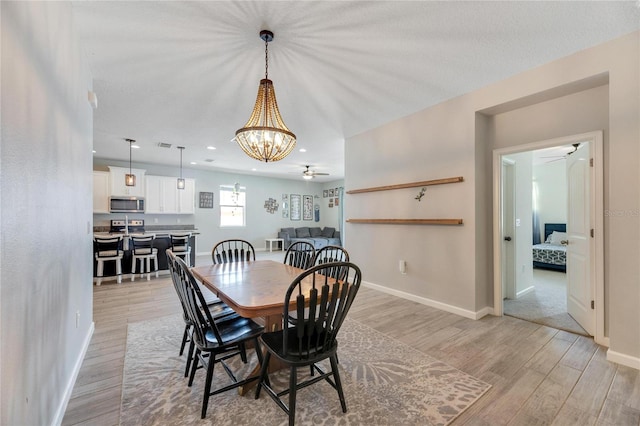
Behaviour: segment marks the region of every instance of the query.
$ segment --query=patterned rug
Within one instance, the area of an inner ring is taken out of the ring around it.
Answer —
[[[346,414],[342,412],[336,391],[326,382],[320,382],[298,391],[296,409],[296,425],[447,425],[482,396],[491,386],[370,328],[354,320],[346,320],[339,338],[339,366],[348,409]],[[286,414],[262,391],[260,399],[255,400],[253,389],[246,396],[239,396],[236,390],[210,397],[207,419],[200,420],[204,370],[198,370],[193,386],[189,388],[183,374],[187,356],[177,356],[184,325],[179,315],[129,325],[125,360],[120,425],[171,425],[196,424],[235,425],[284,425],[288,423]],[[256,365],[255,352],[246,366],[239,361],[231,364],[233,368],[242,370],[236,377],[243,377]],[[287,370],[269,376],[278,389],[285,389],[288,379]],[[229,382],[222,368],[217,366],[214,372],[214,385]],[[299,377],[309,373],[307,368],[299,370]]]

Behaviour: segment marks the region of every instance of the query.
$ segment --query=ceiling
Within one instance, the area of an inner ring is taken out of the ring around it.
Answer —
[[[133,151],[133,162],[155,163],[179,167],[179,146],[184,146],[184,167],[295,179],[301,179],[305,165],[330,175],[315,177],[319,182],[344,178],[344,139],[433,105],[640,28],[639,6],[635,1],[614,2],[480,1],[465,2],[451,1],[336,1],[180,2],[176,1],[98,2],[72,2],[81,41],[89,59],[98,105],[94,117],[94,157],[129,161],[129,146],[125,138],[135,139],[141,148]],[[232,139],[249,117],[256,97],[259,80],[264,77],[264,44],[258,35],[261,29],[270,29],[276,36],[269,46],[269,78],[273,80],[280,111],[287,126],[297,135],[297,149],[281,162],[261,163],[246,156]],[[158,147],[159,143],[172,144],[170,149]]]

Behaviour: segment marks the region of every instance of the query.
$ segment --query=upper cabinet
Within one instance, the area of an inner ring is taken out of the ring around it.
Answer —
[[[93,213],[109,213],[109,203],[110,189],[109,185],[110,179],[110,173],[101,171],[93,171]]]
[[[130,196],[145,197],[145,170],[139,169],[131,169],[131,173],[135,175],[136,179],[136,186],[125,186],[125,175],[130,173],[128,168],[109,166],[110,173],[110,196]]]
[[[185,189],[181,190],[177,189],[177,177],[156,176],[146,175],[146,190],[145,197],[146,205],[145,214],[195,214],[195,179],[185,179]]]

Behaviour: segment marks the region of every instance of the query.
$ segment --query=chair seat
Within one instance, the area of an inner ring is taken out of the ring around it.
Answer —
[[[299,366],[303,366],[316,363],[326,358],[332,354],[336,353],[338,346],[337,340],[328,348],[320,350],[313,345],[306,345],[302,348],[298,347],[294,329],[290,329],[289,333],[291,337],[287,339],[288,345],[286,352],[283,344],[284,340],[282,331],[264,333],[261,337],[261,342],[278,358],[288,364]],[[315,342],[316,335],[310,339]]]
[[[264,328],[253,321],[249,319],[234,315],[233,316],[216,321],[216,325],[220,334],[223,345],[221,346],[218,342],[213,331],[209,329],[205,332],[206,342],[199,342],[197,334],[194,333],[196,344],[200,344],[204,348],[213,350],[214,349],[233,345],[249,339],[258,337],[263,332]]]
[[[118,250],[110,250],[106,251],[103,251],[99,253],[95,253],[97,254],[95,256],[97,260],[113,260],[124,257],[123,256],[123,252]]]

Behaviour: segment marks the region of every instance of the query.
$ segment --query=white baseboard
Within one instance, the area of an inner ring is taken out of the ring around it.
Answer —
[[[531,286],[527,288],[516,293],[516,298],[519,298],[535,290],[535,286]]]
[[[382,292],[396,296],[438,309],[470,319],[476,320],[493,313],[493,308],[489,307],[486,307],[476,312],[468,310],[455,306],[447,304],[430,299],[418,296],[398,290],[393,289],[368,282],[362,280],[362,285],[369,288],[375,289]]]
[[[54,417],[53,425],[61,425],[76,381],[91,341],[92,336],[95,330],[95,323],[92,322],[83,342],[80,353],[74,365],[72,373],[63,393],[63,397]]]
[[[635,369],[640,370],[640,358],[631,356],[621,353],[613,351],[610,348],[607,352],[607,360],[613,362]]]

